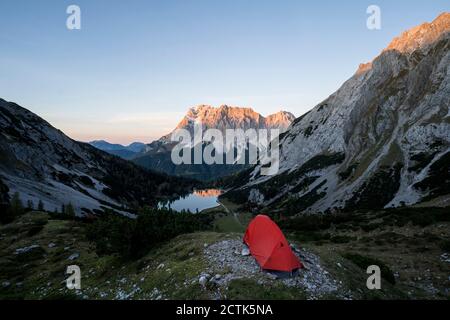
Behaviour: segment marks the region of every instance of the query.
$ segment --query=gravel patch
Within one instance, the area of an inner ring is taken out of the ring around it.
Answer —
[[[336,294],[340,287],[339,282],[332,278],[328,271],[322,267],[318,256],[304,249],[298,250],[294,248],[293,252],[297,255],[305,267],[301,269],[295,274],[289,277],[284,278],[280,278],[276,275],[262,270],[251,255],[242,255],[242,253],[247,247],[243,244],[241,239],[225,240],[212,244],[204,249],[204,254],[209,264],[208,270],[202,273],[199,278],[201,283],[208,281],[213,282],[222,287],[227,287],[229,282],[235,279],[249,278],[253,278],[260,284],[265,284],[274,283],[277,281],[281,282],[288,287],[296,287],[302,289],[308,294],[308,298],[315,299],[328,294]],[[215,275],[220,272],[219,276]]]

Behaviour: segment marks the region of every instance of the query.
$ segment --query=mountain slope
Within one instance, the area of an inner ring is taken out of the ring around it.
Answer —
[[[434,21],[412,29],[394,40],[373,62],[361,65],[355,75],[343,84],[341,88],[306,114],[296,119],[280,141],[280,171],[275,177],[260,177],[258,166],[241,175],[235,183],[235,190],[227,195],[243,201],[251,201],[263,207],[282,208],[293,214],[304,211],[325,211],[330,209],[375,208],[405,205],[427,202],[436,205],[448,205],[450,200],[450,110],[450,13],[444,13]]]
[[[126,146],[119,144],[112,144],[106,141],[102,140],[96,140],[94,141],[90,141],[89,144],[101,150],[106,152],[120,157],[127,160],[131,159],[139,153],[143,151],[146,145],[144,143],[138,142],[131,143],[130,145]]]
[[[174,175],[191,177],[202,180],[208,180],[215,179],[238,172],[247,167],[246,165],[239,165],[215,164],[211,165],[201,164],[192,165],[188,164],[176,165],[171,162],[171,153],[172,149],[176,143],[170,141],[173,132],[178,129],[184,129],[189,131],[193,137],[195,124],[201,123],[203,130],[212,129],[219,129],[225,138],[226,129],[279,129],[283,133],[295,118],[293,114],[283,111],[264,117],[250,108],[232,107],[224,105],[217,108],[206,105],[200,105],[189,109],[187,113],[172,132],[153,142],[147,146],[144,153],[135,156],[132,161],[146,168]]]
[[[127,148],[126,147],[120,144],[113,144],[108,142],[104,140],[93,140],[95,141],[90,141],[89,144],[97,148],[98,149],[105,151],[109,151],[120,150]]]
[[[87,144],[74,141],[33,113],[13,103],[0,99],[0,178],[9,189],[10,194],[18,191],[23,201],[32,200],[36,206],[38,201],[42,200],[46,210],[60,210],[62,205],[70,202],[79,214],[93,212],[103,208],[114,208],[124,213],[130,208],[140,205],[154,204],[159,198],[179,192],[184,193],[192,183],[183,179],[171,178],[164,175],[148,171],[120,158],[110,155]]]

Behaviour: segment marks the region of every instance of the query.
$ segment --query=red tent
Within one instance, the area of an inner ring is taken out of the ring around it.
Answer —
[[[303,267],[303,265],[292,251],[287,241],[279,227],[267,216],[263,215],[257,215],[250,223],[245,233],[243,241],[249,248],[250,252],[262,268],[267,270],[271,270],[289,272]]]

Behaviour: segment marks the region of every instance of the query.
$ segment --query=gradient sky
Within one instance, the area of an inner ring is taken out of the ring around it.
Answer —
[[[0,0],[0,98],[16,102],[41,116],[73,138],[84,141],[99,139],[120,143],[128,143],[136,140],[148,142],[172,130],[189,107],[201,104],[250,106],[265,116],[281,109],[290,111],[299,116],[327,97],[355,72],[360,63],[372,60],[392,39],[403,31],[426,21],[431,21],[439,14],[450,9],[449,0],[355,0],[351,1],[249,0],[162,0],[158,1],[140,0],[115,1],[111,0]],[[66,7],[71,4],[79,4],[82,14],[82,29],[71,31],[66,28]],[[366,29],[367,7],[372,4],[380,6],[382,15],[382,29],[374,31]]]

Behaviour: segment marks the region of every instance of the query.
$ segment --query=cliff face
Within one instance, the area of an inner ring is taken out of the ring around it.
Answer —
[[[337,91],[309,112],[295,120],[280,142],[280,173],[272,178],[259,176],[260,167],[255,167],[236,187],[248,195],[248,199],[262,206],[289,207],[294,211],[322,211],[332,208],[370,208],[396,206],[424,202],[439,205],[449,205],[450,183],[449,170],[450,154],[450,13],[440,15],[435,21],[411,29],[394,40],[381,54],[370,63],[361,65],[357,72]]]

